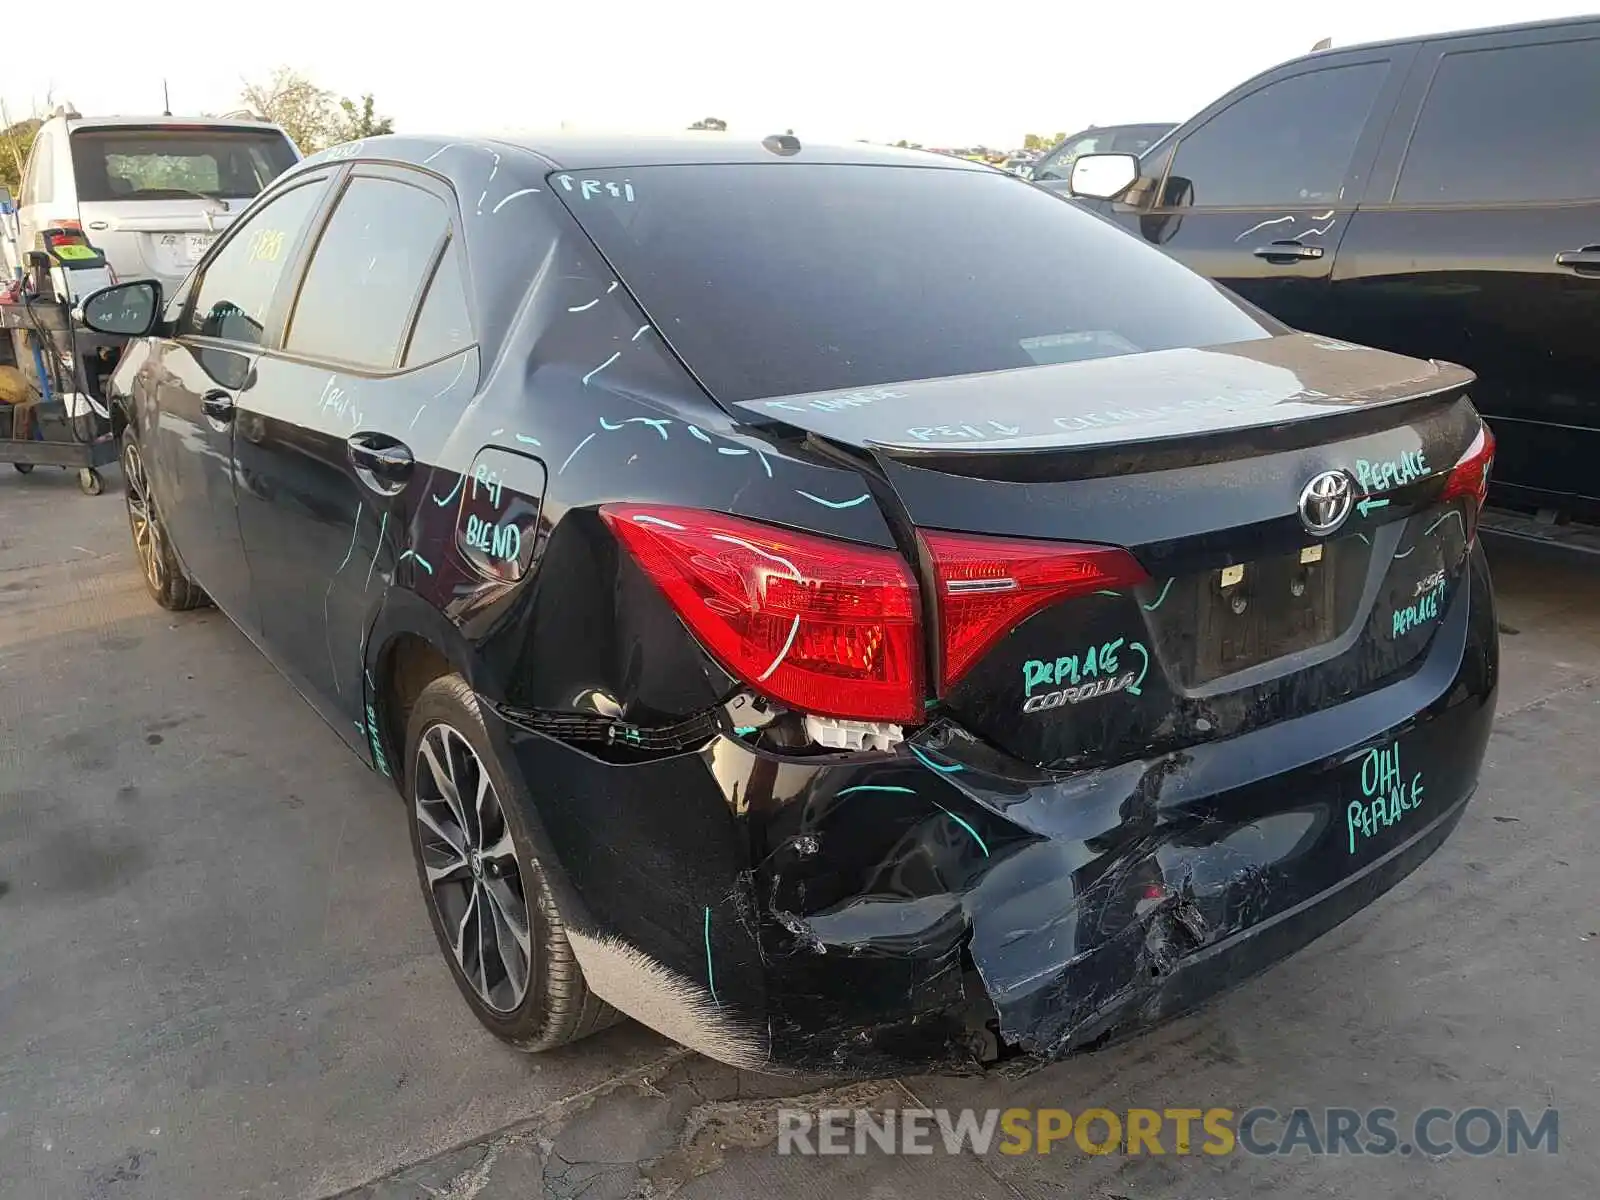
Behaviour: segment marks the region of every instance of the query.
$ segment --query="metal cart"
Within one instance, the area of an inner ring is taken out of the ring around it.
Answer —
[[[97,378],[90,384],[91,369],[85,369],[85,359],[97,363],[96,348],[77,336],[70,311],[60,303],[35,301],[31,303],[0,303],[0,325],[10,342],[17,368],[37,392],[36,398],[17,404],[0,405],[0,463],[9,462],[24,475],[40,464],[77,470],[79,486],[88,495],[98,495],[104,490],[100,468],[116,460],[118,453],[107,410],[102,411]]]
[[[120,345],[85,329],[73,318],[75,300],[110,280],[103,258],[77,230],[50,229],[41,234],[42,249],[23,255],[26,268],[12,267],[18,278],[0,287],[0,363],[10,356],[27,387],[16,403],[0,404],[0,463],[9,462],[23,475],[42,463],[77,470],[79,485],[86,494],[97,495],[104,489],[99,469],[119,456],[100,379],[114,364]],[[6,249],[14,245],[14,236],[6,240]]]

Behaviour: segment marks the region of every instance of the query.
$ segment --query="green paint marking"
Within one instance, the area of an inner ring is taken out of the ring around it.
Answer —
[[[909,787],[890,785],[856,785],[837,792],[838,797],[860,792],[882,792],[886,793],[915,794],[915,789]]]
[[[990,856],[990,852],[986,844],[975,828],[968,822],[961,817],[940,805],[935,805],[974,838],[986,858]]]
[[[720,1007],[720,1001],[715,984],[711,940],[711,909],[707,906],[704,910],[704,938],[708,986],[714,1002]]]
[[[1357,503],[1357,507],[1361,515],[1364,517],[1368,516],[1372,510],[1387,507],[1389,503],[1389,499],[1363,499]]]
[[[1142,667],[1138,679],[1126,689],[1131,695],[1141,695],[1141,686],[1148,672],[1149,664],[1149,658],[1148,653],[1142,643],[1133,642],[1129,644],[1129,649],[1136,651],[1140,654],[1142,661]]]
[[[915,746],[910,747],[914,756],[926,766],[935,771],[948,774],[959,773],[965,769],[961,764],[941,764],[935,761],[919,748]]]
[[[1143,605],[1144,610],[1148,612],[1152,612],[1159,608],[1167,596],[1174,581],[1174,579],[1169,578],[1155,602],[1149,605]]]

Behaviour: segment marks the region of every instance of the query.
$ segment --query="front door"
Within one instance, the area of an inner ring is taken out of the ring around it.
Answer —
[[[240,525],[263,609],[263,646],[343,738],[365,754],[367,635],[401,566],[418,498],[428,476],[427,456],[461,391],[469,395],[476,378],[464,362],[438,363],[441,343],[412,335],[425,288],[454,288],[458,350],[470,342],[446,195],[437,183],[416,173],[357,165],[316,241],[279,349],[262,356],[256,385],[245,398],[235,450],[240,473]]]
[[[1401,74],[1384,54],[1272,76],[1183,128],[1145,169],[1157,176],[1144,204],[1110,205],[1112,216],[1128,229],[1294,327],[1316,329],[1336,250],[1357,198],[1359,165],[1371,152],[1377,136],[1364,137],[1372,114]]]
[[[239,407],[257,386],[256,360],[270,324],[273,301],[313,216],[326,198],[326,176],[287,190],[255,212],[204,264],[178,320],[174,338],[164,343],[155,370],[153,411],[142,414],[140,432],[155,503],[179,556],[192,576],[230,618],[253,635],[261,626],[237,518],[234,461],[235,426]]]
[[[144,424],[140,439],[161,522],[187,571],[226,615],[250,634],[259,626],[235,510],[233,463],[233,415],[238,397],[251,383],[254,354],[236,349],[181,339],[164,342],[158,351],[154,385],[155,403]]]

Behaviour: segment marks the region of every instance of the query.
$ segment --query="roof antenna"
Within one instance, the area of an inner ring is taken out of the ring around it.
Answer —
[[[1331,37],[1324,37],[1317,42],[1312,48],[1311,53],[1326,51],[1332,47],[1332,41]]]
[[[162,82],[163,92],[163,116],[171,117],[170,99],[167,82],[164,78]]]

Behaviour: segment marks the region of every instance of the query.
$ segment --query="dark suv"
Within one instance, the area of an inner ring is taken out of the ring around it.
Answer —
[[[1600,273],[1600,20],[1592,17],[1413,39],[1312,54],[1263,73],[1210,105],[1140,157],[1088,154],[1074,163],[1072,193],[1120,224],[1294,326],[1368,345],[1467,364],[1481,376],[1473,395],[1499,437],[1493,498],[1511,506],[1560,510],[1592,521],[1600,515]]]

